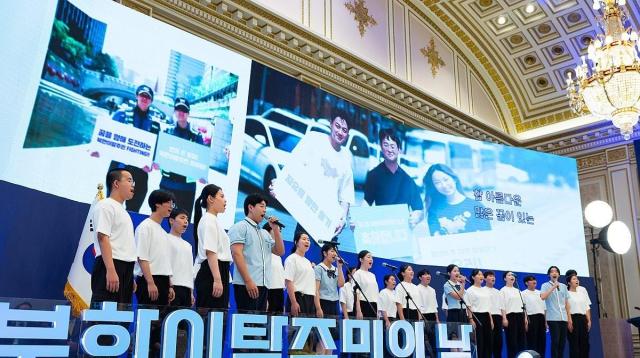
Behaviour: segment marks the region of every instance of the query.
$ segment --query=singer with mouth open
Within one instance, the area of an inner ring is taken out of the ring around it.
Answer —
[[[214,184],[208,184],[203,189],[195,203],[194,232],[194,242],[197,248],[197,255],[195,261],[197,272],[195,280],[196,298],[196,307],[206,309],[227,309],[229,305],[229,272],[231,261],[230,240],[218,220],[218,216],[225,212],[227,202],[222,189]],[[202,214],[202,208],[207,211]]]
[[[572,329],[572,321],[569,300],[569,293],[566,285],[559,282],[560,271],[557,266],[550,266],[547,273],[551,281],[546,282],[541,286],[540,295],[545,302],[546,306],[546,314],[551,340],[551,358],[564,357],[565,346],[567,339],[567,331]]]
[[[266,311],[267,294],[270,283],[271,253],[281,257],[284,253],[284,246],[281,233],[281,227],[276,217],[269,217],[268,222],[272,231],[272,235],[259,226],[266,214],[267,206],[267,199],[260,194],[250,194],[245,198],[244,205],[245,218],[232,226],[228,232],[230,239],[232,256],[235,266],[233,281],[235,298],[238,311]]]

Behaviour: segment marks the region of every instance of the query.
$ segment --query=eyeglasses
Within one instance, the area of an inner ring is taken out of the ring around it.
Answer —
[[[335,279],[337,277],[336,272],[335,270],[326,270],[328,278],[333,279]]]
[[[126,178],[128,179],[123,179],[123,181],[126,181],[130,183],[134,186],[135,186],[135,182],[133,178]]]

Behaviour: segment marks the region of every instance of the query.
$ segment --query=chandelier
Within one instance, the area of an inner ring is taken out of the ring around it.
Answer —
[[[588,112],[602,119],[610,118],[614,126],[618,127],[625,140],[630,139],[640,114],[640,66],[638,33],[629,28],[624,28],[623,21],[628,19],[623,7],[627,0],[594,0],[593,9],[600,10],[603,6],[603,15],[599,22],[605,34],[599,34],[591,43],[588,48],[587,58],[582,57],[582,63],[575,68],[575,79],[570,71],[567,75],[567,83],[571,109],[577,114],[582,115]]]

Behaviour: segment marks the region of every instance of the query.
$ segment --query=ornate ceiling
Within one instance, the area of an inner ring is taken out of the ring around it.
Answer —
[[[586,55],[587,46],[595,35],[602,32],[595,20],[600,14],[591,9],[592,0],[426,0],[422,3],[453,32],[469,49],[487,71],[499,89],[499,94],[507,105],[516,131],[521,132],[568,120],[576,116],[569,110],[564,81],[567,71],[573,71],[581,56]],[[637,29],[640,22],[640,1],[628,1],[626,7],[629,17],[627,25]],[[530,13],[525,10],[531,4],[534,10]]]

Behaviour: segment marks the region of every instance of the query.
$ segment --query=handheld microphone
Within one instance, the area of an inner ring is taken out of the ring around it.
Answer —
[[[639,310],[640,310],[640,307],[636,306],[634,306],[634,309]]]
[[[399,269],[398,268],[397,266],[392,265],[385,262],[384,263],[383,261],[382,266],[395,270]]]
[[[336,245],[334,246],[340,245],[340,243],[336,241],[326,240],[318,240],[317,242],[320,244],[327,244]]]
[[[278,221],[280,220],[275,220],[277,221],[272,222],[276,225],[280,227],[280,229],[284,229],[286,226],[283,224]],[[271,219],[271,217],[268,218]]]

